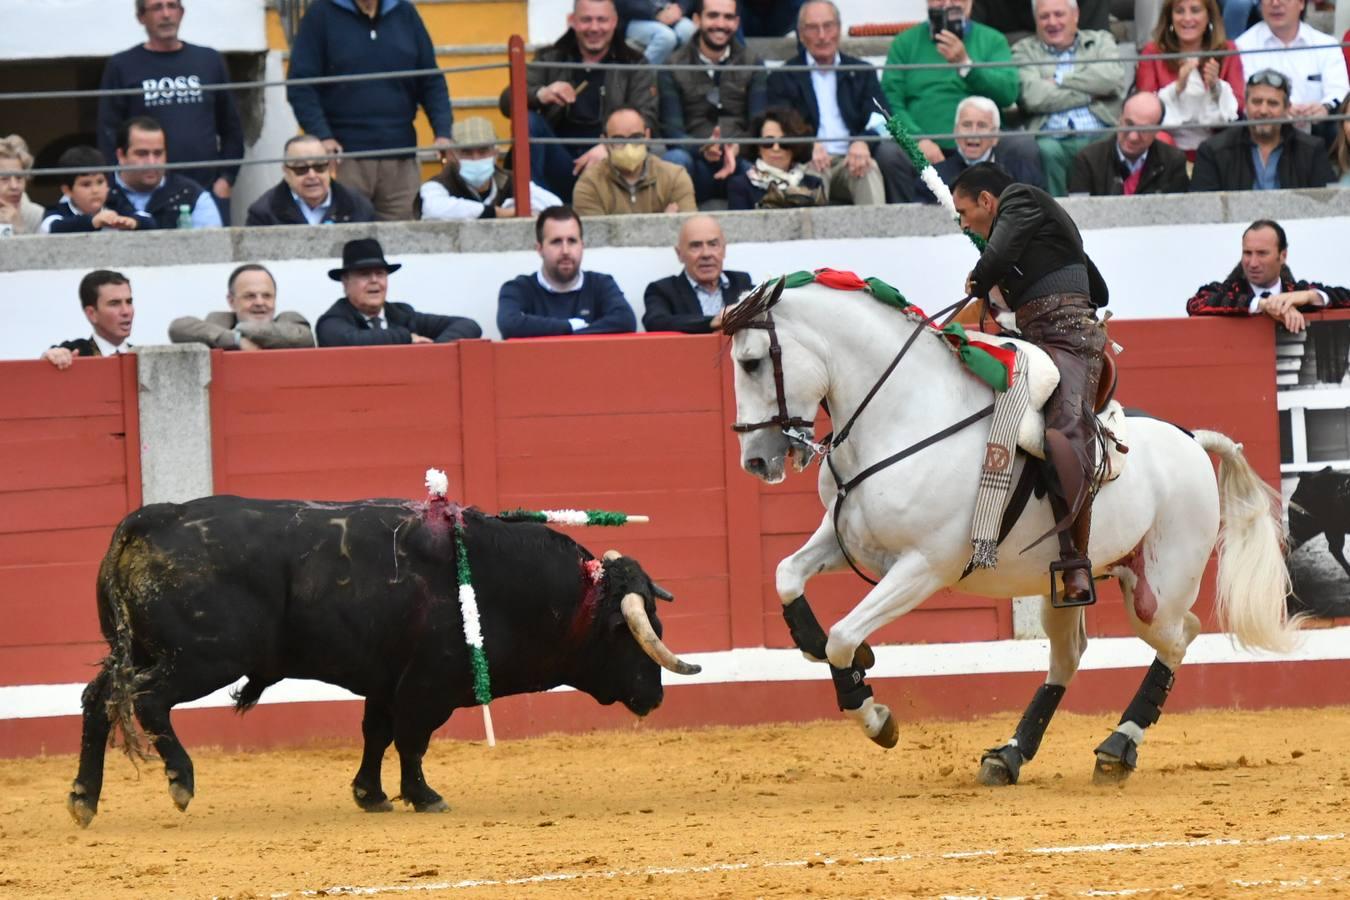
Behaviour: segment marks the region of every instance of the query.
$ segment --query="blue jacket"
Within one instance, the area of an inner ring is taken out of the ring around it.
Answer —
[[[636,317],[618,285],[610,275],[586,270],[582,286],[578,290],[564,293],[547,292],[539,283],[537,273],[522,275],[504,284],[500,290],[497,321],[502,338],[550,336],[580,334],[628,333],[636,331]],[[574,332],[568,320],[575,318],[584,319],[589,325]]]
[[[434,75],[287,87],[287,97],[304,132],[326,139],[334,138],[348,151],[392,149],[417,144],[413,122],[419,105],[426,111],[436,136],[450,138],[453,118],[445,77]],[[376,19],[367,18],[351,0],[321,0],[312,4],[302,19],[292,48],[289,78],[300,78],[438,68],[432,41],[415,7],[404,0],[382,0]]]

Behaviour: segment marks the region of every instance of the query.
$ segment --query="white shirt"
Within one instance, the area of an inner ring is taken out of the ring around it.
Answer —
[[[319,206],[311,208],[306,201],[293,191],[290,192],[294,201],[309,225],[319,225],[324,224],[332,204],[333,193],[330,189],[324,200]]]
[[[1283,292],[1281,280],[1277,277],[1273,284],[1264,286],[1258,285],[1248,280],[1249,287],[1253,290],[1253,298],[1249,306],[1249,313],[1254,315],[1261,312],[1259,305],[1264,296],[1278,296]],[[1326,307],[1329,303],[1329,299],[1323,291],[1316,291],[1321,301],[1310,305],[1316,307]]]
[[[849,128],[843,118],[838,104],[837,91],[837,72],[833,70],[821,70],[815,59],[810,53],[805,53],[807,63],[812,69],[810,75],[819,111],[819,121],[817,136],[829,154],[833,156],[845,155],[848,151]],[[837,51],[832,65],[840,65],[841,56]]]
[[[125,341],[119,345],[113,345],[96,332],[92,336],[93,341],[102,356],[120,355],[129,351],[131,347],[130,341]]]
[[[723,309],[723,290],[729,286],[729,278],[725,273],[721,273],[716,290],[709,292],[686,271],[686,276],[699,302],[701,310],[705,315],[714,316]]]
[[[1294,40],[1287,45],[1273,34],[1266,22],[1259,22],[1236,39],[1235,44],[1243,53],[1241,58],[1245,79],[1263,69],[1269,68],[1280,72],[1291,80],[1291,104],[1339,102],[1350,90],[1350,79],[1343,54],[1335,39],[1301,22]],[[1285,47],[1315,47],[1320,49],[1280,52]]]

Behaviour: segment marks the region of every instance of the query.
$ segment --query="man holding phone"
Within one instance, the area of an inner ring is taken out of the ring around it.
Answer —
[[[971,96],[986,97],[1001,109],[1017,103],[1019,85],[1017,71],[1011,67],[979,67],[972,64],[1011,61],[1010,46],[1002,33],[970,19],[972,0],[927,0],[928,19],[896,35],[890,49],[886,64],[947,63],[950,68],[886,70],[880,82],[894,114],[914,136],[950,133],[959,103]],[[1000,144],[1000,156],[1015,158],[1036,169],[1039,165],[1036,144],[1029,137],[1008,135]],[[957,151],[953,140],[920,137],[917,144],[931,163],[936,164]]]

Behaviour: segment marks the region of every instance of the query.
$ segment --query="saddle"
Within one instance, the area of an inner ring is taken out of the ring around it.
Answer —
[[[1059,372],[1049,355],[1038,347],[1024,340],[1002,335],[991,335],[968,330],[967,335],[972,341],[981,341],[1002,346],[1011,345],[1026,356],[1028,367],[1029,404],[1018,429],[1018,447],[1037,459],[1045,459],[1043,406],[1059,383]],[[1106,441],[1107,452],[1105,472],[1102,483],[1112,481],[1120,476],[1127,455],[1118,448],[1127,444],[1127,421],[1123,407],[1113,399],[1118,376],[1114,359],[1106,353],[1099,381],[1095,408],[1099,424],[1116,439]]]

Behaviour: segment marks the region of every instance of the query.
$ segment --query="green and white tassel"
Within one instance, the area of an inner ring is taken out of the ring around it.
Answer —
[[[537,510],[513,509],[500,512],[498,518],[509,521],[528,521],[552,525],[578,527],[589,526],[614,527],[630,524],[646,523],[650,521],[648,516],[629,514],[615,511],[567,509]]]
[[[889,116],[886,121],[887,130],[909,159],[923,182],[960,227],[959,216],[950,190],[899,119],[894,116]],[[966,229],[961,229],[981,253],[986,245],[986,240]]]
[[[464,539],[464,526],[461,518],[456,517],[454,527],[457,561],[458,591],[465,640],[470,649],[475,700],[482,705],[490,704],[492,697],[488,663],[483,647],[483,638],[476,594],[472,584],[472,575]]]

